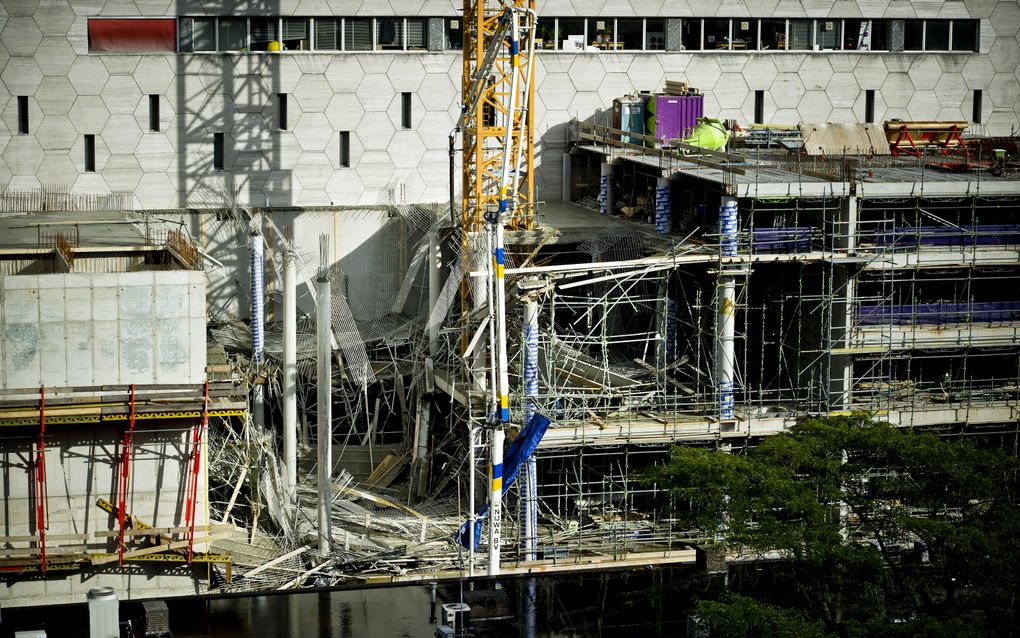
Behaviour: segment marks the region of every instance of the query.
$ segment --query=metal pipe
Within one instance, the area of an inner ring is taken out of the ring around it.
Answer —
[[[318,299],[317,314],[318,344],[317,371],[318,381],[317,396],[318,418],[318,504],[319,548],[320,552],[329,552],[331,543],[331,471],[332,465],[331,442],[331,397],[332,393],[330,336],[331,330],[331,284],[325,273],[321,273],[317,280],[317,295]]]
[[[297,406],[296,383],[296,256],[293,252],[287,251],[284,256],[283,359],[283,376],[282,385],[284,458],[286,494],[290,505],[295,506],[297,473]]]

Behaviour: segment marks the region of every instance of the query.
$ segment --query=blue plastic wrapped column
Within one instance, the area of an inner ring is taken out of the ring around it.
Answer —
[[[727,273],[728,263],[722,263],[720,269],[717,320],[717,371],[720,420],[731,420],[735,418],[734,399],[735,338],[735,276]],[[735,198],[723,197],[720,210],[720,259],[737,256],[737,204]]]
[[[262,362],[264,350],[264,298],[263,281],[264,242],[262,235],[254,231],[251,236],[250,265],[250,272],[251,306],[250,311],[253,353],[254,362]]]
[[[524,424],[529,423],[535,411],[535,401],[538,395],[538,304],[536,300],[528,299],[524,306],[523,338],[524,346],[523,380],[524,384]],[[537,556],[537,472],[535,456],[527,458],[525,480],[523,484],[524,496],[522,500],[521,520],[523,529],[521,543],[525,560],[535,560]]]
[[[598,200],[600,214],[605,215],[612,213],[612,164],[608,163],[601,164],[600,185]]]
[[[670,183],[668,178],[658,178],[655,190],[655,229],[657,234],[664,235],[672,234],[672,205]]]

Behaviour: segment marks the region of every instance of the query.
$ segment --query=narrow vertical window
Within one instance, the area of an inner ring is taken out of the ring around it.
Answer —
[[[401,110],[401,128],[408,129],[412,128],[411,105],[411,93],[409,92],[402,93]]]
[[[28,96],[17,96],[18,134],[29,134]]]
[[[85,172],[95,172],[95,134],[86,134],[84,137],[84,152]]]
[[[972,122],[979,124],[982,122],[982,100],[983,90],[974,90],[973,95]]]
[[[288,130],[288,97],[286,93],[277,93],[278,113],[278,126],[280,130]]]
[[[764,123],[764,90],[755,90],[754,115],[754,124],[760,124]]]
[[[224,170],[224,133],[214,133],[214,156],[213,160],[214,166],[214,170],[220,171]]]
[[[875,119],[875,90],[869,88],[865,93],[865,123],[874,123]]]
[[[159,95],[151,94],[153,95],[149,95],[149,132],[160,132],[160,106]]]
[[[339,131],[339,161],[340,167],[350,167],[350,131]]]

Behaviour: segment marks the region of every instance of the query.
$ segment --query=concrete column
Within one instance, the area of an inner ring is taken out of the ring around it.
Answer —
[[[858,200],[857,196],[851,195],[842,200],[840,207],[840,216],[837,233],[834,243],[834,248],[845,251],[849,254],[855,254],[856,250],[856,238],[858,222]]]
[[[845,267],[837,267],[833,273],[833,302],[831,308],[831,320],[829,348],[850,348],[854,298],[856,294],[856,279],[852,277]],[[852,357],[848,354],[830,355],[829,370],[829,407],[833,410],[851,410],[853,365]]]
[[[329,279],[323,275],[317,279],[317,294],[318,298],[317,315],[318,347],[317,370],[318,383],[317,394],[318,416],[318,502],[319,548],[320,552],[329,552],[331,544],[331,471],[332,465],[331,442],[331,348],[330,344],[331,298],[331,285]]]
[[[119,602],[113,587],[97,587],[89,590],[87,594],[89,621],[89,638],[119,638],[120,634],[119,625]]]
[[[284,283],[283,334],[283,375],[282,384],[285,485],[290,506],[295,506],[297,467],[297,410],[296,385],[296,255],[288,251],[284,256]]]

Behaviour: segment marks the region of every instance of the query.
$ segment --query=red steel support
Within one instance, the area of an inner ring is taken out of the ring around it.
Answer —
[[[188,557],[189,565],[193,555],[195,521],[197,510],[197,492],[200,475],[203,436],[207,427],[208,415],[209,388],[207,379],[204,388],[204,400],[201,420],[195,424],[192,434],[192,465],[188,485],[189,489],[185,509],[185,525],[189,528]]]
[[[133,432],[135,424],[135,384],[130,385],[130,408],[128,426],[124,433],[122,443],[122,452],[118,490],[119,505],[118,510],[119,533],[118,540],[118,566],[123,566],[123,559],[125,546],[124,541],[126,502],[127,491],[129,482]]]
[[[36,510],[36,523],[39,536],[39,543],[41,559],[41,574],[46,572],[46,529],[45,520],[46,516],[45,503],[46,497],[45,474],[45,386],[40,387],[40,430],[36,447],[35,474]]]

